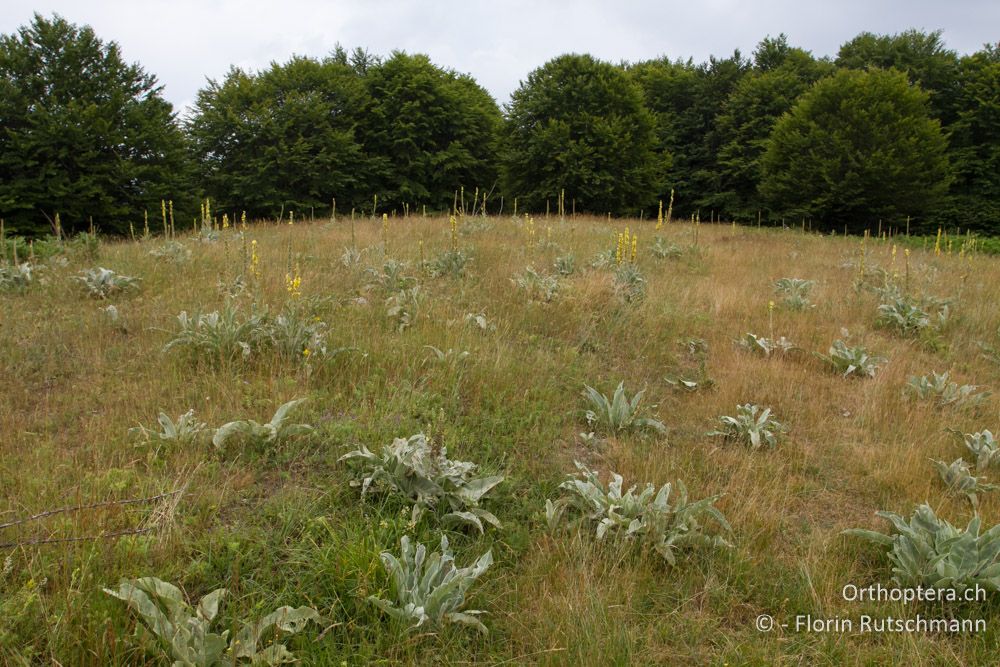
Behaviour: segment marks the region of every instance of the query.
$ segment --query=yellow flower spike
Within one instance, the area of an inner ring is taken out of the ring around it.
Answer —
[[[635,264],[637,253],[637,236],[633,234],[632,238],[631,257],[631,262]]]
[[[659,207],[656,227],[655,228],[657,231],[661,229],[663,225],[663,203],[661,198],[659,201]]]
[[[228,214],[224,213],[223,215],[222,222],[222,228],[227,230],[230,226],[229,220],[228,218]]]
[[[244,232],[247,228],[247,222],[246,211],[244,210],[241,215],[241,227]]]
[[[770,300],[768,306],[769,310],[771,310],[773,311],[775,307],[775,302],[772,300]]]
[[[288,224],[291,226],[294,225],[294,211],[289,211],[290,215]]]
[[[941,251],[941,246],[942,228],[939,226],[936,239],[935,244],[934,252],[936,256],[939,256]]]
[[[257,251],[257,240],[253,239],[251,243],[251,258],[250,267],[251,273],[255,280],[259,280],[260,276],[259,257]]]

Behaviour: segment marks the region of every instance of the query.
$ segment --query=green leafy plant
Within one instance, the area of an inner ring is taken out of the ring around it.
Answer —
[[[292,437],[312,432],[313,428],[307,424],[287,424],[289,413],[307,399],[296,399],[283,404],[278,408],[269,422],[262,424],[252,420],[240,420],[227,423],[217,429],[213,435],[212,442],[216,448],[223,449],[233,440],[240,441],[258,449],[278,445]]]
[[[138,287],[138,278],[122,275],[102,267],[92,268],[80,272],[76,279],[85,289],[92,298],[105,299],[113,295]]]
[[[667,430],[664,424],[658,420],[642,416],[641,401],[646,389],[638,391],[630,400],[626,395],[622,381],[620,382],[611,399],[595,389],[586,385],[583,394],[591,408],[584,413],[588,424],[610,434],[632,431],[652,430],[663,435]]]
[[[771,339],[748,332],[742,338],[735,341],[736,345],[746,351],[768,357],[779,354],[786,354],[799,349],[793,343],[783,336],[776,339]]]
[[[782,278],[775,282],[775,292],[779,295],[783,297],[783,303],[792,310],[802,310],[813,306],[808,297],[812,289],[815,285],[815,281],[797,278]]]
[[[772,448],[776,446],[779,438],[786,430],[782,424],[772,417],[770,408],[762,409],[756,405],[749,403],[737,406],[737,416],[723,416],[719,417],[722,429],[710,432],[706,435],[721,437],[747,445],[756,450],[764,444]]]
[[[878,367],[887,361],[884,357],[872,355],[862,346],[848,347],[844,341],[836,340],[829,350],[829,355],[816,354],[819,358],[825,362],[837,373],[845,377],[874,377]]]
[[[949,382],[949,372],[939,373],[932,371],[931,376],[911,376],[904,388],[904,394],[920,400],[933,401],[938,407],[977,407],[983,404],[990,395],[989,391],[977,392],[978,386],[972,385],[959,385],[955,382]]]
[[[650,547],[671,565],[676,565],[678,550],[694,547],[727,547],[731,544],[720,535],[710,535],[705,532],[702,523],[705,519],[711,519],[727,533],[732,531],[724,515],[713,505],[722,495],[711,496],[695,502],[688,502],[687,491],[682,482],[677,482],[675,498],[671,498],[674,488],[670,483],[665,484],[657,491],[652,484],[647,483],[642,491],[637,493],[635,484],[623,492],[623,476],[611,472],[611,481],[605,489],[597,473],[576,461],[578,473],[570,475],[560,486],[563,496],[555,501],[547,500],[545,512],[550,531],[555,529],[568,509],[578,515],[577,520],[596,525],[596,536],[599,541],[611,534],[627,540],[635,540]]]
[[[181,445],[193,442],[206,430],[206,424],[196,419],[194,410],[190,409],[178,417],[176,421],[172,420],[166,413],[160,412],[158,416],[159,430],[139,426],[132,428],[129,432],[140,436],[149,441],[175,445]]]
[[[379,457],[363,446],[342,456],[339,460],[348,462],[357,475],[350,485],[361,488],[362,496],[371,491],[399,494],[412,503],[411,521],[415,524],[426,510],[444,507],[449,510],[441,519],[446,522],[472,525],[483,533],[485,522],[499,528],[501,524],[492,513],[479,506],[481,499],[504,480],[502,476],[475,477],[476,464],[448,459],[446,447],[435,445],[421,433],[407,438],[398,438],[384,448]]]
[[[516,286],[527,293],[529,299],[535,301],[550,302],[558,296],[559,288],[559,283],[556,277],[538,273],[533,267],[527,267],[523,273],[515,276],[513,281]]]
[[[367,599],[392,617],[408,625],[408,630],[424,627],[439,627],[447,623],[455,623],[473,627],[485,634],[487,629],[478,618],[484,611],[464,609],[468,591],[478,578],[492,566],[492,552],[488,551],[471,566],[463,568],[456,567],[446,536],[441,537],[440,550],[429,554],[422,543],[414,548],[408,536],[401,538],[401,553],[399,558],[389,552],[383,552],[380,557],[384,567],[392,582],[393,601],[372,596]]]
[[[179,329],[174,338],[165,345],[164,351],[175,350],[185,350],[195,355],[214,360],[222,360],[249,359],[254,352],[270,346],[272,339],[267,312],[252,312],[245,317],[231,304],[227,304],[223,310],[190,316],[183,310],[177,317]]]
[[[961,457],[950,464],[937,460],[932,460],[932,463],[937,470],[941,479],[950,493],[962,494],[966,495],[973,507],[978,507],[978,494],[985,491],[996,490],[997,486],[986,482],[984,478],[973,476],[968,465]]]
[[[321,623],[322,618],[315,609],[303,606],[296,608],[285,606],[279,608],[255,622],[244,624],[233,640],[229,641],[229,629],[217,634],[211,628],[227,589],[218,589],[206,594],[193,609],[186,601],[178,587],[153,577],[121,581],[117,589],[103,589],[105,593],[123,601],[139,616],[143,623],[136,626],[136,636],[144,643],[155,637],[175,667],[220,667],[247,662],[253,665],[278,665],[296,661],[294,655],[279,640],[282,634],[291,635],[301,631],[311,622]]]
[[[99,237],[95,231],[77,233],[65,243],[65,249],[74,255],[92,261],[96,261],[100,255],[101,243]]]
[[[844,534],[865,538],[890,549],[888,555],[893,567],[893,579],[899,586],[954,589],[960,591],[977,585],[991,591],[1000,591],[1000,524],[980,534],[981,518],[975,515],[963,531],[943,519],[938,518],[930,506],[925,504],[917,507],[908,524],[904,518],[890,512],[881,511],[876,514],[889,521],[896,532],[887,534],[861,529],[848,529]]]

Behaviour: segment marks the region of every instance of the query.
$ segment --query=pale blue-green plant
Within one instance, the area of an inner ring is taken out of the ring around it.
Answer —
[[[616,253],[614,247],[595,254],[590,263],[590,267],[596,269],[603,269],[615,265]]]
[[[313,426],[302,423],[289,423],[288,417],[291,411],[307,399],[296,399],[283,404],[276,411],[270,421],[262,424],[252,420],[240,420],[229,422],[219,427],[215,432],[212,439],[213,445],[220,450],[225,448],[231,441],[238,441],[257,449],[279,445],[293,437],[312,432]]]
[[[311,309],[293,300],[289,302],[268,326],[271,343],[279,355],[294,361],[306,361],[310,359],[327,355],[326,330],[327,326],[324,321],[312,313]]]
[[[15,291],[20,292],[27,288],[34,280],[34,270],[33,265],[29,262],[25,262],[13,264],[7,264],[0,261],[0,291]]]
[[[477,313],[470,313],[466,314],[464,319],[467,324],[476,328],[484,332],[488,332],[496,330],[496,325],[490,322],[485,313],[486,312],[479,312]]]
[[[473,463],[448,459],[446,447],[433,444],[424,434],[420,433],[407,438],[397,438],[377,456],[364,446],[343,456],[338,460],[347,462],[356,474],[350,485],[361,488],[362,496],[370,492],[399,494],[412,503],[411,522],[415,524],[426,511],[444,507],[447,511],[442,517],[443,522],[470,525],[484,532],[484,522],[499,528],[501,524],[495,515],[480,506],[480,501],[503,480],[502,476],[475,477],[477,465]]]
[[[782,278],[775,282],[775,293],[782,297],[783,303],[792,310],[802,310],[813,306],[809,299],[809,295],[816,281],[797,278]]]
[[[824,361],[837,373],[845,377],[874,377],[877,370],[886,360],[883,356],[872,355],[862,346],[849,347],[844,341],[837,339],[829,349],[829,355],[817,354],[817,357]]]
[[[390,552],[383,552],[380,558],[392,584],[392,601],[369,595],[368,600],[395,619],[407,624],[407,630],[440,627],[448,623],[470,626],[485,634],[488,630],[478,618],[485,611],[465,609],[467,593],[478,578],[492,566],[492,552],[488,551],[471,566],[462,568],[457,567],[446,536],[441,537],[440,550],[429,554],[426,546],[418,543],[415,549],[407,535],[401,539],[401,553],[398,558]]]
[[[345,247],[343,252],[340,257],[341,264],[346,268],[350,268],[359,264],[362,258],[362,252],[355,247]]]
[[[748,332],[742,337],[734,342],[742,349],[749,352],[767,357],[774,355],[783,355],[799,349],[789,340],[783,336],[776,339],[771,339]]]
[[[666,433],[666,427],[661,421],[645,416],[641,403],[645,389],[639,391],[629,399],[624,388],[624,383],[620,382],[610,399],[592,387],[586,385],[583,394],[590,408],[585,413],[585,418],[591,427],[602,431],[608,435],[633,431],[651,430],[661,434]]]
[[[755,450],[764,445],[772,448],[776,446],[780,437],[786,430],[785,426],[773,417],[770,408],[761,409],[758,405],[749,403],[737,406],[736,416],[723,416],[719,417],[721,428],[706,435],[720,437],[747,445]]]
[[[668,242],[662,237],[657,236],[653,244],[650,248],[650,252],[658,259],[675,259],[680,257],[683,253],[682,248],[675,244]]]
[[[998,486],[986,482],[984,478],[974,476],[971,472],[968,464],[962,457],[949,464],[939,460],[931,460],[945,486],[950,493],[963,494],[968,498],[973,508],[978,508],[978,493],[995,490]]]
[[[910,376],[904,389],[904,394],[920,400],[933,401],[938,407],[970,407],[974,408],[982,405],[990,395],[989,391],[976,392],[980,388],[975,385],[959,385],[955,382],[949,381],[949,372],[939,373],[932,371],[931,376]]]
[[[396,331],[400,333],[411,327],[416,322],[423,299],[423,293],[418,285],[406,288],[386,298],[385,302],[386,308],[386,315],[392,323]]]
[[[1000,523],[980,535],[981,518],[976,514],[963,531],[937,516],[929,505],[923,504],[916,509],[909,522],[892,512],[881,511],[876,514],[889,521],[894,529],[893,533],[887,534],[861,529],[849,529],[845,534],[864,538],[889,548],[888,555],[892,564],[893,580],[898,586],[953,589],[960,591],[977,586],[996,592],[1000,590]]]
[[[995,464],[1000,462],[1000,444],[989,429],[973,433],[962,433],[958,431],[952,431],[961,438],[966,448],[975,459],[977,472],[982,473]]]
[[[430,352],[429,359],[436,363],[454,368],[467,359],[471,354],[467,351],[462,351],[450,348],[446,352],[434,346],[426,345],[423,347]]]
[[[247,359],[253,354],[270,346],[273,340],[270,328],[270,323],[266,310],[262,312],[253,311],[245,316],[230,302],[223,310],[202,314],[198,312],[191,316],[184,310],[177,317],[179,328],[174,337],[164,346],[164,351],[175,350],[187,351],[193,355],[217,361]]]
[[[148,441],[174,445],[182,445],[194,442],[206,431],[207,427],[205,423],[201,422],[196,418],[194,409],[190,409],[178,417],[176,421],[172,420],[165,412],[160,412],[158,416],[159,429],[140,426],[129,429],[129,432],[139,436]]]
[[[545,514],[549,530],[555,530],[568,510],[578,515],[573,521],[596,524],[596,538],[601,540],[610,535],[626,540],[633,540],[650,547],[671,565],[676,565],[678,551],[692,547],[730,547],[730,543],[721,535],[712,535],[705,532],[703,522],[710,519],[727,533],[732,531],[723,514],[714,506],[722,494],[689,503],[685,485],[678,481],[676,485],[676,495],[672,498],[674,486],[668,482],[657,491],[652,484],[647,483],[642,491],[637,493],[635,484],[623,492],[623,476],[611,472],[611,480],[606,489],[601,482],[597,472],[576,461],[578,472],[570,475],[558,488],[564,493],[558,500],[546,500]]]
[[[93,298],[105,299],[113,295],[133,289],[138,288],[138,278],[119,274],[112,270],[101,267],[82,270],[76,279],[84,288],[89,296]]]
[[[463,251],[458,249],[453,249],[441,253],[435,257],[429,262],[427,267],[429,272],[432,277],[448,277],[459,278],[463,276],[467,266],[471,259],[469,255]]]
[[[636,264],[629,262],[625,262],[617,267],[614,274],[615,284],[615,290],[619,297],[627,303],[635,302],[644,298],[646,289],[646,281],[641,271]]]
[[[386,259],[381,267],[372,267],[365,270],[371,281],[367,286],[369,290],[377,288],[387,295],[395,294],[409,289],[415,286],[418,280],[414,277],[407,275],[408,264],[394,259]]]
[[[576,265],[574,255],[570,253],[556,257],[553,263],[553,268],[558,275],[562,276],[568,276],[574,274]]]
[[[931,322],[930,315],[912,301],[904,297],[894,297],[878,306],[878,312],[877,325],[893,329],[904,336],[915,335],[930,326]]]
[[[554,276],[539,273],[529,265],[522,274],[515,275],[513,281],[516,286],[527,294],[529,300],[535,301],[550,302],[558,296],[559,290],[559,280]]]
[[[295,661],[295,656],[279,641],[282,635],[291,635],[300,632],[311,622],[320,623],[323,619],[314,608],[282,606],[257,621],[243,624],[241,629],[231,641],[229,629],[219,633],[211,631],[227,589],[217,589],[204,596],[193,609],[176,586],[153,577],[144,577],[138,579],[122,580],[117,589],[103,589],[105,593],[123,601],[138,615],[143,623],[137,625],[135,633],[141,644],[149,645],[157,641],[174,667],[219,667],[242,664],[275,666]]]
[[[160,246],[149,251],[149,255],[158,259],[162,259],[177,264],[184,264],[190,260],[192,254],[190,249],[182,243],[174,240],[167,240]]]

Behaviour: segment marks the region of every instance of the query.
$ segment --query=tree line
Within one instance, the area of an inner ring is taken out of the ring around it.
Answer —
[[[559,55],[530,73],[502,108],[472,77],[437,66],[425,56],[396,52],[385,58],[338,46],[324,59],[297,57],[252,73],[233,67],[221,81],[209,81],[183,119],[165,102],[155,76],[124,60],[117,44],[100,40],[91,28],[36,14],[31,23],[0,39],[0,214],[8,230],[31,236],[53,231],[57,213],[63,230],[99,229],[121,235],[152,217],[155,230],[163,201],[171,201],[180,225],[198,218],[199,202],[208,196],[215,211],[244,211],[252,218],[298,213],[434,211],[451,210],[459,190],[486,192],[486,207],[540,211],[560,206],[594,214],[651,215],[672,197],[676,217],[796,224],[808,220],[812,229],[859,232],[879,222],[917,232],[946,226],[1000,235],[1000,48],[991,45],[964,57],[945,47],[940,32],[863,33],[842,45],[834,59],[791,46],[784,35],[763,39],[748,58],[739,53],[702,62],[662,59],[613,65],[582,54]]]

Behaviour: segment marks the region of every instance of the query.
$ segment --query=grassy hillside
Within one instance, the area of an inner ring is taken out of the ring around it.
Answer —
[[[125,578],[152,576],[180,585],[192,601],[219,587],[229,589],[217,626],[234,630],[281,605],[313,605],[325,618],[285,642],[304,664],[691,664],[992,663],[1000,633],[996,601],[967,605],[846,602],[844,585],[892,584],[886,548],[840,533],[847,528],[890,529],[874,512],[887,509],[908,518],[922,501],[962,528],[973,514],[966,496],[949,493],[928,459],[970,458],[951,428],[966,433],[997,428],[994,396],[977,408],[944,407],[903,397],[908,377],[946,370],[959,385],[996,385],[1000,368],[981,345],[998,347],[1000,262],[985,256],[894,250],[892,242],[824,237],[788,231],[672,223],[657,232],[649,221],[468,219],[453,232],[447,219],[403,219],[251,225],[245,233],[221,229],[213,242],[184,237],[168,257],[151,256],[164,242],[104,243],[93,258],[82,245],[41,265],[26,290],[0,292],[0,524],[57,508],[148,497],[183,489],[179,497],[60,513],[0,530],[0,542],[73,538],[136,530],[138,535],[3,548],[0,581],[0,655],[7,664],[159,664],[162,653],[132,637],[138,617],[102,590]],[[564,520],[553,532],[546,525],[545,500],[556,498],[575,461],[641,486],[683,480],[692,500],[724,493],[716,504],[733,528],[729,536],[708,520],[702,526],[734,546],[681,549],[675,567],[637,541],[595,536],[595,525]],[[363,445],[372,451],[422,431],[453,458],[479,464],[478,474],[505,477],[480,503],[503,523],[500,529],[442,528],[443,508],[427,512],[411,526],[411,504],[397,495],[361,494],[342,455]],[[434,547],[445,529],[460,567],[492,549],[494,564],[469,591],[467,608],[485,610],[486,636],[456,624],[408,631],[366,599],[393,595],[378,554],[398,551],[404,534]],[[242,315],[293,308],[305,324],[324,322],[327,355],[314,344],[308,354],[263,348],[227,360],[164,347],[178,332],[177,314],[224,310],[227,303]],[[267,422],[279,404],[307,398],[290,416],[315,430],[274,445],[212,445],[210,431],[185,444],[151,442],[128,429],[193,410],[210,429],[240,418]],[[969,634],[796,632],[794,617],[914,616],[985,618],[987,630]],[[952,298],[949,320],[910,337],[876,325],[879,297],[870,290],[887,280],[913,295]],[[620,381],[629,396],[644,388],[645,416],[663,421],[668,432],[587,433],[585,384],[610,396]],[[772,450],[705,435],[745,402],[769,408],[788,431]],[[841,378],[812,353],[826,353],[836,338],[888,359],[872,378]],[[630,300],[615,279],[615,238],[628,224],[637,236],[635,263],[644,279],[645,294]],[[97,265],[140,279],[138,288],[102,300],[88,297],[76,275]],[[557,256],[576,259],[549,302],[543,280],[532,295],[513,280],[530,266],[552,277]],[[810,307],[794,311],[773,288],[783,276],[815,280]],[[766,358],[733,344],[746,333],[790,340],[798,349]],[[427,265],[454,245],[472,258],[462,276],[433,276]],[[985,492],[977,499],[985,527],[1000,523],[1000,494]],[[678,255],[660,259],[651,251],[656,235],[677,246]],[[386,259],[405,261],[404,279],[384,273]],[[764,633],[754,627],[760,614],[771,614],[780,626]],[[680,377],[700,384],[691,392],[666,382]],[[385,301],[418,284],[417,297]],[[354,238],[361,259],[342,257]],[[599,252],[609,265],[590,267]]]

